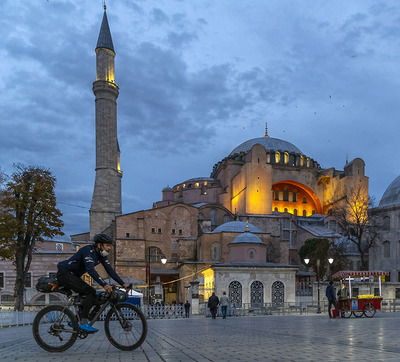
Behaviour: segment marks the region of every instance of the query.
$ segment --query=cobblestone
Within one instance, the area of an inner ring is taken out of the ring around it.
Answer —
[[[99,332],[75,343],[69,350],[61,353],[50,353],[43,350],[37,345],[32,336],[31,326],[4,328],[0,329],[0,360],[5,361],[58,361],[61,357],[63,361],[179,361],[290,361],[336,361],[340,360],[353,361],[400,361],[400,344],[398,340],[398,327],[400,323],[400,313],[379,313],[373,318],[330,319],[325,315],[281,316],[238,317],[213,320],[202,316],[188,319],[170,320],[148,320],[149,329],[147,339],[139,349],[129,352],[119,351],[108,342],[101,324]]]

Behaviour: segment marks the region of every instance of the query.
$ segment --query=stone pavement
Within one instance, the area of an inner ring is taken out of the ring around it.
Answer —
[[[77,340],[73,347],[63,353],[50,353],[41,349],[33,339],[30,326],[6,328],[0,329],[0,361],[7,361],[122,361],[276,361],[400,361],[400,313],[381,313],[372,318],[330,319],[324,315],[236,317],[214,320],[201,316],[188,319],[170,320],[148,320],[149,329],[147,338],[141,348],[130,352],[123,352],[113,347],[107,340],[103,330],[83,340]]]

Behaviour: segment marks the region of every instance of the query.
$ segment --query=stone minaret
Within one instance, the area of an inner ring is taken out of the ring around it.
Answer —
[[[122,214],[121,197],[121,183],[122,173],[120,169],[120,154],[117,136],[117,105],[116,100],[120,90],[115,82],[114,61],[115,54],[113,44],[106,13],[106,8],[104,5],[104,13],[100,31],[96,48],[96,81],[93,82],[93,91],[95,96],[96,130],[96,173],[94,189],[90,212],[90,237],[92,238],[96,234],[104,231],[111,226],[116,216]]]

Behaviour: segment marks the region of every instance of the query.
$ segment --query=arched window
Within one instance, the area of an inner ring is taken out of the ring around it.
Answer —
[[[284,212],[287,213],[288,211],[288,209],[286,208],[284,208]]]
[[[280,163],[280,154],[277,150],[277,152],[275,152],[275,163]]]
[[[303,210],[303,217],[306,217],[307,215],[307,211],[305,210]]]
[[[297,202],[297,192],[293,192],[293,202]]]
[[[389,241],[385,241],[383,244],[383,251],[384,257],[390,257],[390,243]]]
[[[298,213],[298,210],[296,209],[294,209],[293,213],[296,217]]]
[[[307,201],[306,197],[303,197],[303,203],[307,203]]]
[[[201,213],[199,213],[198,218],[199,220],[203,221],[205,218],[203,214]]]
[[[315,215],[316,214],[316,210],[312,210],[312,215]]]
[[[211,225],[214,226],[218,225],[217,224],[217,211],[216,209],[212,209],[210,212]]]
[[[151,247],[147,249],[147,257],[146,259],[148,260],[150,254],[150,261],[153,262],[161,262],[161,258],[163,257],[163,254],[161,250],[157,247]]]
[[[382,228],[385,230],[390,230],[390,218],[389,216],[385,216],[383,219],[383,223]]]
[[[284,188],[283,191],[283,201],[288,201],[289,199],[289,193],[288,188]]]
[[[223,216],[223,223],[231,222],[230,221],[230,216],[226,214]]]
[[[275,196],[274,197],[275,200],[278,201],[279,201],[279,190],[275,190],[274,193]]]
[[[278,207],[276,207],[275,206],[274,211],[278,212]]]
[[[240,282],[236,281],[232,281],[229,285],[229,299],[232,304],[238,308],[241,308],[242,306],[242,286]]]
[[[289,153],[285,152],[284,155],[284,164],[288,164],[289,162]]]
[[[251,307],[256,308],[263,306],[264,301],[263,284],[259,281],[254,281],[251,285]]]
[[[221,244],[219,243],[213,243],[211,247],[211,258],[213,261],[217,261],[221,260]]]
[[[300,156],[300,166],[304,166],[304,156]]]
[[[275,307],[279,307],[284,306],[284,285],[281,281],[277,281],[272,284],[271,292],[272,296],[272,306]]]
[[[250,250],[249,253],[249,259],[253,260],[255,255],[255,254],[254,250]]]

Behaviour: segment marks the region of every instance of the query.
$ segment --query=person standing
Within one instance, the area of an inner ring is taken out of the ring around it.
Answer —
[[[211,296],[208,301],[208,306],[210,310],[212,318],[212,319],[216,319],[217,310],[219,302],[219,298],[216,296],[214,292],[213,292]]]
[[[191,306],[189,302],[188,303],[188,299],[184,305],[185,313],[185,318],[189,318],[190,314],[190,306]]]
[[[334,291],[333,281],[330,281],[326,289],[326,296],[328,300],[329,304],[328,305],[328,309],[329,317],[332,318],[333,318],[332,313],[331,315],[331,310],[332,304],[335,308],[335,312],[338,316],[337,311],[338,313],[336,301],[335,289]]]
[[[229,301],[228,296],[227,296],[225,291],[224,290],[223,295],[220,300],[221,310],[221,314],[222,312],[223,319],[226,319],[227,313],[227,308],[229,304]]]

